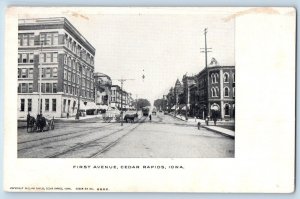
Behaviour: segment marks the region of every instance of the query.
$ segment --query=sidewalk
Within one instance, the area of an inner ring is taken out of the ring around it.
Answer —
[[[205,120],[192,118],[188,118],[188,120],[186,120],[185,116],[177,115],[176,114],[176,119],[177,118],[183,121],[186,121],[188,125],[191,125],[197,127],[198,122],[200,122],[201,126],[201,128],[205,128],[208,130],[230,137],[234,139],[235,137],[235,131],[224,128],[217,126],[215,126],[213,121],[209,121],[208,126],[206,125]],[[227,125],[234,125],[234,122],[232,121],[217,121],[217,124],[220,125],[226,126]],[[173,114],[168,114],[170,115],[174,117],[175,117],[175,115]]]

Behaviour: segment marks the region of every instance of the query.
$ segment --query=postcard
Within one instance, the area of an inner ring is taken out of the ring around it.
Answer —
[[[5,89],[4,190],[12,192],[145,192],[290,193],[294,191],[295,168],[295,78],[296,10],[292,8],[264,7],[238,8],[192,7],[20,7],[9,7],[6,12],[5,39]]]

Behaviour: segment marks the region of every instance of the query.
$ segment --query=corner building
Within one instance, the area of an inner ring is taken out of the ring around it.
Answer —
[[[58,117],[75,116],[77,111],[79,94],[80,96],[80,109],[89,104],[94,104],[94,65],[95,49],[80,33],[66,18],[45,18],[41,19],[20,19],[18,25],[18,118],[26,117],[28,112],[34,116],[40,112],[47,117]],[[41,103],[39,103],[40,91],[41,89]]]

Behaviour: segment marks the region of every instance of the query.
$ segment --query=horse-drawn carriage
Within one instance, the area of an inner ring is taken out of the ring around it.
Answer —
[[[29,115],[27,115],[27,132],[41,132],[51,130],[53,130],[55,126],[54,121],[54,117],[51,119],[50,120],[46,118],[41,115],[37,115],[37,118],[35,118]]]

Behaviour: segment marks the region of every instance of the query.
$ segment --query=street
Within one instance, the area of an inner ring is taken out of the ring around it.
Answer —
[[[98,118],[89,119],[89,120],[71,123],[56,123],[54,130],[42,132],[27,133],[25,129],[18,129],[18,157],[21,158],[221,158],[234,157],[234,139],[222,135],[202,128],[199,131],[196,126],[187,125],[186,122],[162,113],[158,113],[152,116],[151,122],[148,117],[140,117],[137,123],[126,123],[122,126],[118,123],[104,123],[102,119]]]

